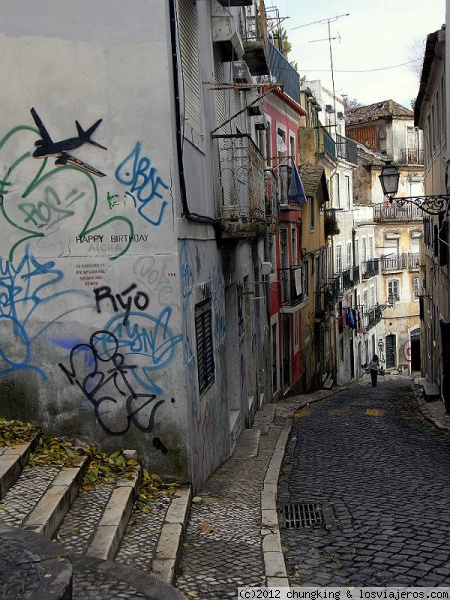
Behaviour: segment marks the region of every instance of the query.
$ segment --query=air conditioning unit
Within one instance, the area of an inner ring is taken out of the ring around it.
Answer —
[[[340,119],[344,119],[344,113],[339,111],[338,113],[337,111],[337,118]]]
[[[325,108],[326,112],[329,113],[333,113],[335,112],[333,106],[328,104],[327,104]]]

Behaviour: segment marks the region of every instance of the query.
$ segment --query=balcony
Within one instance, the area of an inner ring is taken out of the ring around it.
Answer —
[[[331,236],[337,235],[340,233],[339,224],[336,217],[336,209],[326,209],[324,213],[324,232],[326,237]]]
[[[400,207],[395,204],[384,203],[382,204],[375,204],[373,216],[375,222],[402,221],[422,221],[423,217],[423,213],[416,205],[408,203],[401,207]]]
[[[416,148],[404,148],[400,150],[399,163],[409,165],[424,165],[424,151]]]
[[[266,216],[266,200],[264,166],[263,158],[258,148],[248,134],[235,134],[225,135],[219,134],[213,136],[217,143],[221,192],[221,238],[238,238],[259,237],[268,233],[268,222]]]
[[[353,269],[348,269],[342,272],[343,290],[347,290],[352,288],[354,284],[353,279]]]
[[[251,6],[253,2],[253,0],[218,0],[219,3],[226,8],[230,7],[247,6]]]
[[[253,4],[246,9],[246,15],[243,35],[244,59],[248,66],[251,74],[255,76],[269,75],[268,46],[267,25],[265,9],[263,0],[255,0]]]
[[[319,154],[326,155],[324,156],[333,162],[337,161],[336,160],[336,145],[332,137],[328,131],[321,125],[317,128],[317,146]]]
[[[293,307],[301,303],[304,299],[304,295],[302,287],[302,278],[303,274],[302,270],[302,266],[293,266],[291,267],[279,269],[279,274],[281,286],[280,287],[280,295],[281,293],[280,302],[282,307]]]
[[[358,164],[357,149],[357,145],[355,141],[345,137],[338,134],[336,136],[336,151],[337,157],[347,161],[348,162],[356,165]]]
[[[407,267],[409,271],[414,271],[419,270],[420,262],[420,253],[408,253],[407,256]]]
[[[343,281],[342,274],[340,274],[329,280],[325,287],[324,298],[325,296],[325,306],[326,310],[332,309],[338,300],[338,298],[342,296],[343,292]]]
[[[399,254],[393,253],[393,254],[380,257],[382,273],[405,270],[414,271],[419,270],[420,257],[419,253],[403,253]]]
[[[376,305],[369,308],[364,308],[363,313],[363,327],[367,330],[373,327],[382,320],[382,306]]]
[[[362,262],[362,279],[368,279],[373,277],[379,274],[379,259],[378,258],[369,260]]]
[[[283,84],[283,91],[299,104],[300,104],[300,77],[298,73],[280,51],[275,46],[272,42],[269,42],[268,47],[268,51],[270,74],[274,77],[276,82]]]

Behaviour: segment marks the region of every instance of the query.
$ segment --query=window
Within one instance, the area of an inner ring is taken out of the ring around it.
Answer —
[[[310,218],[310,229],[314,231],[315,225],[315,199],[312,195],[309,200]]]
[[[366,288],[363,292],[363,303],[364,311],[366,312],[368,309],[368,291]]]
[[[292,252],[292,256],[291,260],[293,265],[297,264],[298,253],[297,248],[297,232],[295,224],[292,228],[291,233]]]
[[[413,299],[416,300],[419,298],[419,277],[414,277],[413,280]]]
[[[290,156],[294,162],[295,164],[296,162],[295,141],[295,136],[291,134],[290,134],[289,138],[290,148]]]
[[[345,195],[346,207],[349,211],[350,209],[351,204],[350,187],[350,177],[349,175],[345,175]]]
[[[268,168],[272,168],[274,166],[272,163],[272,150],[271,143],[272,145],[271,138],[271,123],[269,118],[267,119],[266,140],[266,163]]]
[[[362,237],[362,261],[365,262],[366,262],[367,258],[367,244],[365,236],[363,239]]]
[[[374,241],[372,236],[369,236],[368,253],[368,259],[371,260],[374,258]]]
[[[333,206],[333,208],[339,209],[341,208],[340,201],[340,190],[339,177],[339,173],[335,173],[333,176],[332,181]]]
[[[352,246],[351,242],[348,242],[347,245],[347,253],[346,251],[347,257],[347,269],[349,269],[353,266],[352,263]]]
[[[337,245],[336,248],[336,273],[341,273],[342,271],[342,249],[341,245]]]
[[[200,395],[202,395],[214,381],[215,377],[213,352],[212,329],[212,322],[211,300],[209,299],[195,306],[195,322],[197,350],[197,358],[198,378]]]
[[[303,295],[306,299],[309,295],[309,262],[305,261],[302,266],[302,283]]]
[[[392,300],[397,301],[400,299],[399,294],[399,280],[395,279],[394,279],[387,281],[387,292],[388,300]]]

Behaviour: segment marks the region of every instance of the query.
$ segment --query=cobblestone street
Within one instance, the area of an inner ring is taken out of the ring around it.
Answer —
[[[280,514],[284,507],[292,504],[320,506],[328,517],[321,526],[288,528],[281,523],[281,539],[285,552],[286,567],[291,585],[334,586],[348,585],[363,586],[374,585],[431,586],[450,585],[450,435],[437,429],[424,419],[412,394],[411,379],[385,377],[373,389],[367,381],[296,411],[280,479],[278,503]]]

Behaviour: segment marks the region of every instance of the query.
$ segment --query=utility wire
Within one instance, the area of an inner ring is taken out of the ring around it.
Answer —
[[[421,59],[414,59],[414,60],[399,64],[387,67],[359,70],[344,70],[334,69],[335,72],[346,73],[360,73],[380,71],[392,69],[400,67],[420,61]],[[320,72],[329,72],[331,69],[308,69],[300,68],[300,72],[311,72],[315,71]]]

